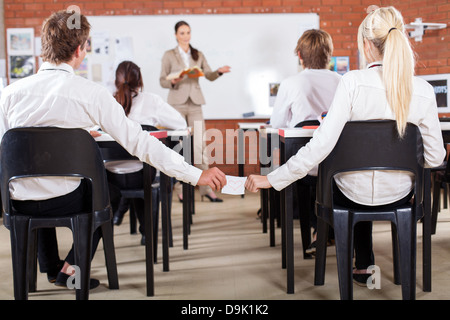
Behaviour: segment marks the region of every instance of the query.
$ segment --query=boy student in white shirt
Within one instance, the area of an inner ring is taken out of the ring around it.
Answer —
[[[9,129],[24,126],[53,126],[65,128],[80,128],[88,130],[95,126],[99,126],[132,154],[156,168],[179,180],[196,185],[208,185],[217,191],[226,184],[226,177],[217,167],[203,171],[185,162],[182,156],[166,147],[158,140],[142,130],[140,124],[127,118],[122,107],[105,87],[75,75],[73,70],[78,68],[86,55],[86,45],[91,27],[85,16],[78,14],[79,27],[73,28],[72,24],[73,14],[65,11],[54,12],[44,23],[42,30],[42,57],[44,62],[37,74],[27,77],[12,84],[3,91],[0,102],[0,137]],[[39,213],[37,206],[42,203],[46,203],[46,209],[40,214],[69,214],[82,209],[84,186],[80,179],[59,177],[45,177],[41,178],[28,178],[12,182],[10,189],[13,207],[22,212],[33,214]],[[74,263],[72,249],[64,261],[59,260],[55,229],[41,229],[38,236],[38,256],[41,272],[46,272],[50,282],[54,282],[58,285],[66,286],[66,281],[73,271],[70,265]],[[93,247],[94,253],[100,236],[97,229],[94,239]],[[91,279],[90,288],[98,286],[98,280]]]
[[[253,175],[248,177],[246,184],[247,189],[254,192],[261,188],[273,187],[278,190],[305,176],[314,166],[319,164],[333,149],[347,121],[358,120],[389,119],[396,121],[399,135],[403,136],[407,121],[419,127],[423,140],[425,166],[430,167],[440,166],[446,155],[439,123],[435,95],[432,87],[424,80],[414,76],[414,55],[407,37],[401,13],[393,7],[376,8],[370,12],[359,27],[358,34],[358,47],[367,65],[366,69],[347,72],[341,79],[328,114],[307,145],[302,148],[282,166],[266,176]],[[335,177],[339,196],[335,201],[341,204],[349,203],[353,206],[376,206],[406,203],[411,199],[413,186],[411,174],[403,171],[391,172],[377,170],[342,173]],[[355,267],[353,275],[355,282],[364,285],[369,276],[367,268],[375,263],[372,248],[372,222],[360,222],[355,227]]]
[[[321,30],[312,29],[304,32],[297,42],[295,52],[303,69],[302,71],[282,81],[279,88],[270,120],[270,125],[274,128],[291,128],[304,125],[311,121],[320,122],[322,113],[327,112],[331,104],[337,87],[341,77],[338,73],[329,70],[329,65],[333,51],[333,45],[331,36],[325,31]],[[301,180],[301,184],[308,187],[315,186],[317,174],[317,166],[308,173],[305,178]],[[314,230],[313,234],[315,239],[316,231],[317,219],[313,209],[310,213],[311,221],[311,226]],[[310,246],[306,249],[306,253],[311,254],[315,253],[315,241],[313,241]]]
[[[130,61],[123,61],[118,66],[116,70],[115,86],[116,90],[114,94],[115,99],[121,104],[128,118],[145,125],[151,125],[155,127],[164,127],[170,129],[183,129],[187,128],[187,123],[180,113],[167,103],[158,95],[148,92],[143,91],[144,84],[140,68],[134,63]],[[143,163],[137,160],[126,161],[112,161],[105,164],[107,170],[108,180],[112,185],[110,188],[116,188],[115,192],[120,193],[120,189],[134,189],[143,187]],[[133,203],[140,225],[139,230],[142,235],[141,244],[145,244],[144,231],[144,199],[127,199],[118,197],[111,200],[111,204],[114,214],[113,220],[115,225],[120,225],[124,214],[128,210],[130,201]]]
[[[282,81],[279,88],[270,120],[271,126],[275,128],[293,128],[298,124],[306,120],[319,120],[323,112],[327,112],[331,104],[336,89],[341,77],[339,74],[328,69],[333,50],[333,45],[331,36],[326,32],[322,30],[311,29],[304,32],[298,41],[295,51],[299,58],[299,62],[303,69],[302,71]]]

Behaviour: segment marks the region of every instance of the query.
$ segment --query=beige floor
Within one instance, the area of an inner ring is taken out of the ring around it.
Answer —
[[[115,240],[120,286],[119,290],[108,290],[102,250],[101,246],[93,261],[91,276],[100,279],[101,285],[90,293],[91,300],[237,300],[334,300],[339,298],[334,247],[328,251],[326,280],[324,286],[313,286],[314,260],[304,260],[300,253],[301,248],[300,233],[297,220],[295,231],[295,294],[286,294],[286,272],[281,267],[280,229],[277,230],[275,247],[269,247],[269,234],[263,234],[261,224],[256,215],[259,205],[259,194],[246,194],[245,198],[233,196],[224,196],[224,203],[201,202],[197,193],[196,209],[188,250],[182,249],[181,205],[178,201],[173,204],[173,222],[174,246],[170,250],[170,272],[163,272],[161,258],[155,266],[155,297],[146,297],[144,247],[140,245],[140,235],[129,235],[128,213],[122,225],[115,228]],[[450,213],[446,209],[439,217],[437,233],[433,237],[433,283],[432,292],[426,293],[422,291],[421,234],[421,224],[418,233],[417,300],[442,300],[450,298]],[[401,300],[400,286],[392,284],[392,257],[389,225],[385,223],[376,223],[374,230],[374,248],[377,264],[381,270],[381,289],[371,290],[354,285],[354,300]],[[2,226],[0,230],[0,299],[7,300],[13,299],[9,231]],[[46,275],[38,274],[38,292],[30,294],[29,300],[74,300],[74,292],[68,289],[58,288],[46,281]],[[66,229],[59,230],[61,256],[63,257],[70,243],[70,232]]]

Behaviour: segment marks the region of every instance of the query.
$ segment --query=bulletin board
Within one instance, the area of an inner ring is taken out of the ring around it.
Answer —
[[[191,28],[191,45],[202,52],[213,70],[225,65],[231,66],[231,72],[212,82],[200,77],[200,83],[206,102],[203,108],[205,119],[242,119],[244,114],[254,114],[254,116],[269,117],[272,111],[270,94],[276,84],[299,71],[298,57],[294,53],[297,41],[305,30],[319,28],[319,16],[314,13],[284,14],[180,15],[126,16],[91,16],[87,18],[92,26],[91,35],[90,52],[78,73],[94,81],[102,83],[112,91],[114,90],[114,73],[117,66],[122,60],[131,60],[141,67],[144,80],[144,90],[155,93],[166,99],[168,94],[168,89],[162,88],[158,82],[161,69],[161,60],[164,52],[177,46],[175,36],[174,25],[181,20],[188,22]]]

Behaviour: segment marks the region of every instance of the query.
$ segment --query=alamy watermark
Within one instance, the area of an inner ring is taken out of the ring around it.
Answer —
[[[381,289],[381,276],[380,267],[376,265],[372,265],[368,267],[367,270],[371,274],[367,280],[366,282],[368,290],[369,289]]]
[[[66,282],[67,288],[72,289],[81,289],[81,272],[79,266],[75,265],[71,265],[70,268],[74,271],[72,275],[70,276],[69,277]]]
[[[68,18],[66,23],[69,30],[76,29],[80,29],[81,27],[81,10],[78,6],[74,5],[70,5],[66,10],[67,13],[71,13],[72,15]]]

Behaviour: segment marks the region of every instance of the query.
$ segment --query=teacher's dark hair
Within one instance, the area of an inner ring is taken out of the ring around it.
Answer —
[[[197,61],[199,57],[199,53],[197,49],[193,48],[190,44],[189,46],[191,51],[191,55],[194,61]],[[177,33],[178,29],[182,26],[187,26],[190,28],[189,24],[187,22],[183,21],[180,21],[175,24],[175,33]]]
[[[139,67],[134,63],[130,61],[122,61],[118,66],[116,70],[116,76],[115,80],[116,92],[114,93],[114,97],[117,101],[124,109],[126,115],[130,114],[132,103],[132,99],[137,96],[139,92],[143,87],[143,82],[141,72]]]

